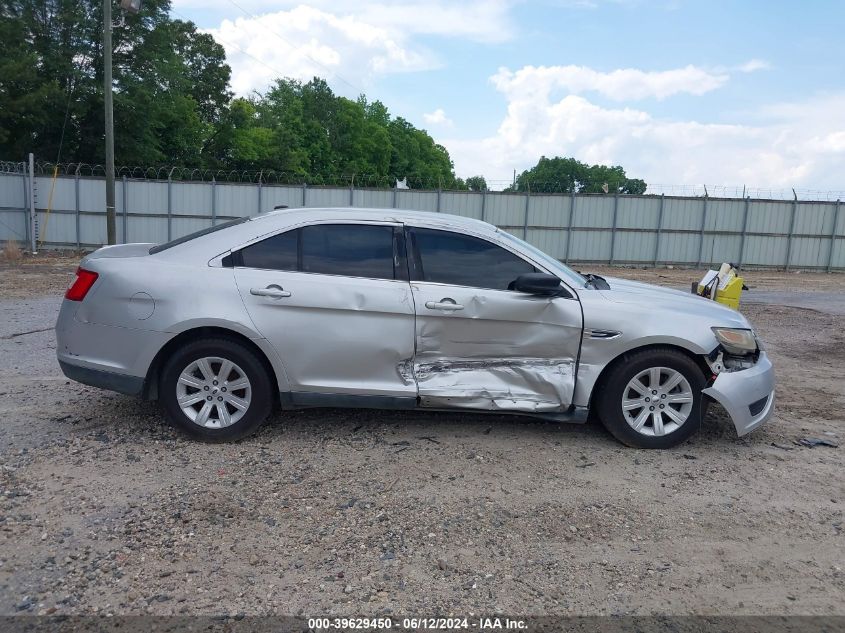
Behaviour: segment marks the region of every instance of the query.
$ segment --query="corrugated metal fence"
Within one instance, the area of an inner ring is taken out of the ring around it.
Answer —
[[[832,270],[845,270],[845,221],[838,202],[784,201],[699,197],[527,194],[377,189],[131,179],[122,178],[116,184],[118,242],[162,242],[225,220],[271,210],[277,205],[316,207],[341,206],[398,208],[450,213],[485,220],[521,237],[562,261],[648,265],[700,265],[730,261],[748,266]],[[41,248],[95,248],[106,242],[105,185],[103,178],[36,176],[34,181],[35,235]],[[28,243],[31,237],[29,217],[29,176],[22,173],[0,173],[0,240],[16,239]]]

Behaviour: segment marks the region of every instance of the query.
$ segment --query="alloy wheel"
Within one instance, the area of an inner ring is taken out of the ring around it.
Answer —
[[[689,381],[677,370],[665,367],[653,367],[640,372],[629,381],[623,393],[621,405],[625,420],[636,432],[646,436],[663,436],[674,432],[686,422],[692,412],[694,397]]]
[[[248,410],[252,399],[252,387],[249,379],[243,369],[231,361],[221,357],[203,357],[192,362],[182,371],[177,382],[176,391],[177,401],[184,414],[194,423],[204,428],[215,429],[225,428],[239,421]]]

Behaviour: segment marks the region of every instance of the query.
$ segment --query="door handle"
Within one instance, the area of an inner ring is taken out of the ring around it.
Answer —
[[[432,301],[425,302],[425,307],[432,310],[458,311],[464,309],[463,305],[458,304],[453,300],[445,297],[438,302]]]
[[[283,290],[280,286],[274,284],[266,287],[266,288],[250,288],[250,294],[256,296],[261,296],[276,299],[289,297],[291,296],[291,292]]]

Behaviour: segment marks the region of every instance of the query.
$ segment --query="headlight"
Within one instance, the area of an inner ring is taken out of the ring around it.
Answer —
[[[752,329],[725,328],[713,327],[712,330],[717,340],[724,348],[728,353],[740,355],[748,354],[757,350],[757,342]]]

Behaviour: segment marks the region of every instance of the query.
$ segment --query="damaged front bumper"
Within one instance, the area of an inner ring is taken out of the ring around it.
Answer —
[[[721,404],[731,417],[739,436],[746,435],[767,421],[774,413],[774,397],[775,377],[773,367],[765,352],[761,352],[754,367],[737,371],[721,371],[710,387],[704,389],[702,393]]]

